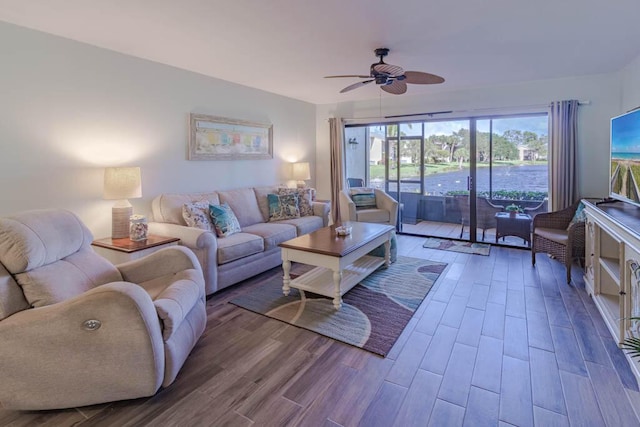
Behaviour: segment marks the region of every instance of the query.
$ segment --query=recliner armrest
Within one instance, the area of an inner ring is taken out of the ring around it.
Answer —
[[[204,301],[204,284],[194,280],[184,279],[175,282],[170,285],[163,291],[158,296],[153,302],[157,312],[158,316],[163,322],[162,334],[165,341],[168,341],[194,306],[197,304],[198,300]]]

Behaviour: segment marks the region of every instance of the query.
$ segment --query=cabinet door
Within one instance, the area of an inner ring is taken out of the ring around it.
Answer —
[[[626,295],[624,304],[625,308],[623,318],[624,329],[627,334],[636,337],[640,337],[640,321],[630,319],[633,318],[640,318],[640,253],[628,247],[627,252],[628,277],[624,291]]]

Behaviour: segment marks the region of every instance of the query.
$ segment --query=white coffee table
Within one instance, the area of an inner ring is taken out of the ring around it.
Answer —
[[[352,226],[351,234],[346,236],[339,236],[335,231],[335,226],[325,227],[316,231],[279,244],[282,250],[283,270],[283,294],[288,296],[291,288],[311,292],[333,298],[333,305],[338,310],[342,304],[342,296],[362,280],[382,265],[388,266],[390,262],[390,241],[394,227],[389,225],[355,222],[342,224]],[[317,267],[292,280],[290,276],[291,262],[297,262]],[[384,258],[366,255],[380,245],[384,245]]]

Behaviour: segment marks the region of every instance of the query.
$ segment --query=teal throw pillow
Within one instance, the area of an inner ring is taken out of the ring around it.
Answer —
[[[276,221],[288,219],[299,218],[300,216],[300,210],[298,204],[298,194],[292,194],[281,195],[273,194],[269,194],[267,195],[269,210],[269,221]]]
[[[211,216],[216,233],[218,237],[224,237],[229,236],[235,233],[241,232],[241,228],[236,216],[227,203],[220,205],[210,205],[209,207]]]
[[[376,202],[375,191],[371,188],[354,188],[350,190],[351,198],[355,205],[357,209],[369,209],[377,207]]]
[[[576,210],[574,215],[567,228],[567,231],[574,224],[587,221],[586,220],[586,214],[584,211],[584,203],[580,202]]]

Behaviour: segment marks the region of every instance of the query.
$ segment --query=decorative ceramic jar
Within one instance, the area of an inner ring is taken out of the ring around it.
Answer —
[[[147,218],[143,215],[130,215],[130,223],[129,232],[130,240],[135,241],[142,241],[147,239],[148,229]]]

